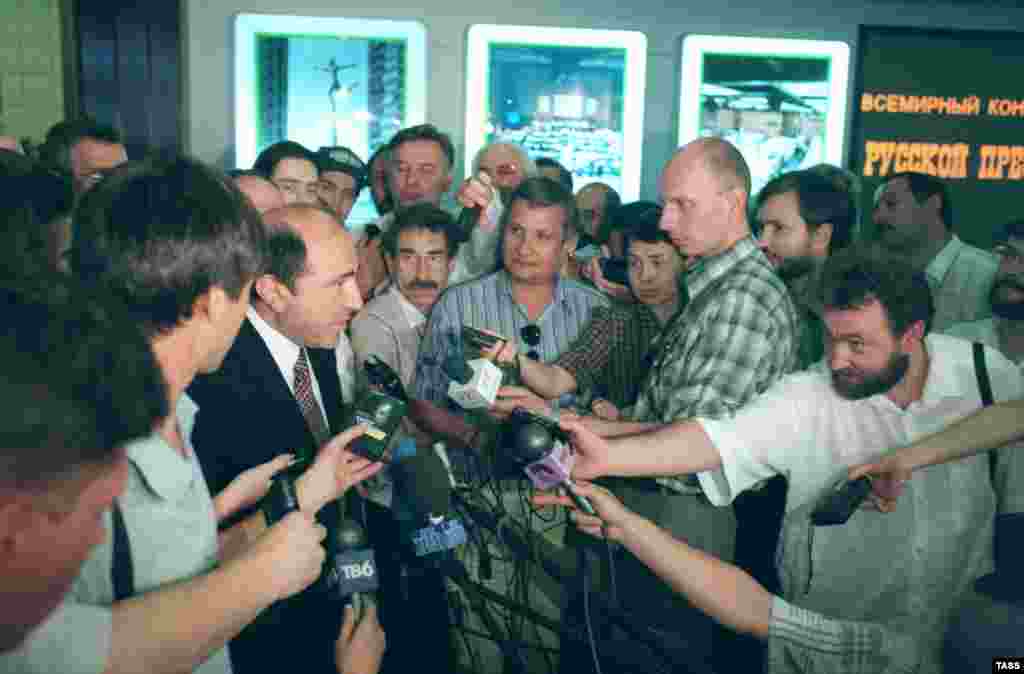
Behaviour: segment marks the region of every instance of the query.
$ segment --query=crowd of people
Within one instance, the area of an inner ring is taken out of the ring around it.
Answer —
[[[913,172],[888,175],[863,216],[858,177],[828,164],[780,175],[754,194],[744,156],[725,139],[701,138],[678,149],[659,175],[657,199],[624,204],[609,186],[593,182],[574,192],[572,174],[550,159],[534,161],[517,145],[494,142],[472,159],[472,176],[455,186],[456,153],[449,135],[429,124],[403,129],[366,161],[341,146],[313,150],[288,140],[264,148],[251,168],[227,173],[185,157],[130,160],[117,130],[85,119],[57,123],[33,157],[0,148],[3,296],[10,317],[0,334],[7,369],[0,482],[0,672],[337,672],[460,671],[446,581],[439,569],[408,550],[390,468],[350,451],[366,425],[348,426],[346,412],[370,385],[362,372],[373,357],[393,368],[409,396],[408,415],[395,439],[441,455],[454,483],[469,480],[466,456],[501,470],[507,459],[506,419],[521,407],[559,420],[575,455],[573,490],[592,501],[594,514],[579,512],[564,492],[535,494],[537,507],[567,507],[577,528],[565,538],[586,566],[612,555],[612,579],[595,574],[593,590],[606,592],[657,641],[636,640],[607,615],[589,610],[586,589],[565,587],[560,613],[564,631],[589,623],[596,648],[563,634],[559,671],[732,671],[877,673],[990,671],[993,657],[1020,655],[1024,517],[1024,456],[1011,445],[1024,431],[1024,220],[1002,226],[990,253],[959,239],[950,194],[941,179]],[[375,551],[380,581],[377,602],[359,614],[330,596],[322,569],[341,519],[359,517]],[[500,366],[505,384],[487,409],[465,411],[450,399],[451,359],[467,357],[466,325],[497,337],[478,354]],[[845,524],[817,525],[813,514],[840,484],[869,475],[872,492]],[[354,201],[369,188],[380,218],[363,228],[346,225]],[[267,493],[283,475],[295,486],[294,506],[279,513]],[[461,214],[441,208],[453,186]],[[871,241],[859,234],[862,217],[876,226]]]

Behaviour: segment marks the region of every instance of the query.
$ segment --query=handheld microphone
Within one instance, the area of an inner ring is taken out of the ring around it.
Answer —
[[[458,519],[448,519],[451,503],[452,489],[448,473],[440,456],[435,452],[424,451],[410,457],[393,468],[396,491],[412,512],[417,527],[411,534],[410,538],[417,558],[453,549],[465,543],[467,539],[465,528]]]
[[[361,395],[348,413],[348,426],[366,424],[368,428],[365,434],[355,439],[350,445],[351,451],[373,461],[385,461],[387,448],[394,433],[406,414],[408,399],[397,373],[389,366],[374,355],[370,355],[363,367],[370,384],[381,388],[383,392],[370,390]]]
[[[589,499],[576,493],[571,473],[575,460],[567,434],[553,420],[517,407],[508,418],[513,429],[510,435],[512,457],[524,465],[524,470],[534,487],[542,490],[563,487],[578,509],[590,515],[597,515]]]
[[[327,588],[331,597],[351,604],[356,614],[357,619],[361,619],[366,603],[375,601],[372,593],[378,589],[378,577],[373,551],[367,547],[368,541],[365,531],[357,522],[351,519],[343,519],[334,533],[333,550],[327,575]]]
[[[468,237],[470,233],[476,226],[483,211],[482,206],[473,206],[471,207],[464,207],[459,214],[457,221],[458,226],[464,235]]]
[[[467,361],[463,352],[461,351],[448,355],[442,364],[442,370],[451,380],[448,387],[447,395],[465,410],[487,408],[494,404],[503,378],[502,371],[488,359],[480,358]]]

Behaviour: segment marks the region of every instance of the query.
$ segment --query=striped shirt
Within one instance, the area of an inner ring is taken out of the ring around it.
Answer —
[[[416,397],[436,403],[445,404],[450,378],[443,372],[442,365],[449,354],[462,352],[461,326],[466,325],[479,329],[487,329],[516,342],[518,350],[525,353],[535,349],[543,362],[552,362],[575,341],[589,320],[594,309],[608,306],[608,299],[598,291],[575,281],[563,279],[556,281],[553,300],[536,321],[530,321],[525,308],[514,300],[510,276],[503,270],[472,281],[449,288],[433,307],[425,336],[421,345],[416,374]],[[522,338],[521,329],[532,324],[540,328],[540,343],[535,346],[528,345]]]
[[[774,597],[769,631],[766,673],[774,674],[912,674],[921,670],[921,656],[912,637],[877,623],[846,620],[834,620],[791,604],[778,597]]]

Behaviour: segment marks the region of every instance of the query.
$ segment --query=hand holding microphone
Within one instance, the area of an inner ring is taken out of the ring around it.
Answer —
[[[477,175],[464,181],[457,194],[455,199],[464,207],[458,218],[458,224],[464,234],[468,237],[471,231],[478,226],[486,231],[492,231],[497,224],[500,208],[497,204],[498,200],[497,190],[493,187],[490,176],[485,171],[480,171]]]
[[[358,523],[351,519],[344,519],[339,524],[333,538],[332,553],[327,574],[327,586],[330,596],[334,599],[343,600],[353,608],[357,621],[362,619],[368,605],[375,605],[375,597],[373,593],[378,589],[379,583],[373,550],[369,548],[366,533]]]
[[[591,515],[596,514],[593,506],[586,498],[578,494],[571,476],[576,459],[569,442],[569,436],[554,420],[521,408],[515,408],[509,418],[511,431],[507,436],[511,445],[510,449],[514,459],[523,464],[525,472],[536,489],[547,490],[557,487],[564,487],[569,497],[580,510]]]
[[[624,535],[629,528],[631,519],[639,516],[624,506],[619,499],[606,489],[598,485],[584,481],[576,481],[573,486],[578,497],[587,499],[596,513],[588,514],[579,510],[571,497],[551,492],[536,493],[531,499],[534,504],[540,506],[555,506],[560,505],[572,508],[570,517],[581,531],[597,538],[606,538],[621,543]]]

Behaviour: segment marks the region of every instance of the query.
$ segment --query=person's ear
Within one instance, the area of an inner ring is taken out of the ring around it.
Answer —
[[[32,528],[35,521],[34,510],[29,501],[17,494],[3,496],[0,502],[0,555],[7,556],[13,555],[22,532]]]
[[[913,346],[914,342],[919,342],[923,340],[924,336],[924,321],[918,320],[911,324],[906,330],[900,340],[901,349],[905,352],[910,352]]]
[[[276,313],[281,313],[286,310],[288,306],[294,297],[292,291],[283,283],[271,274],[264,274],[256,280],[253,288],[258,298],[267,305]]]
[[[814,229],[811,235],[811,242],[812,252],[818,257],[827,257],[833,232],[833,227],[832,223],[827,222],[819,225]]]

